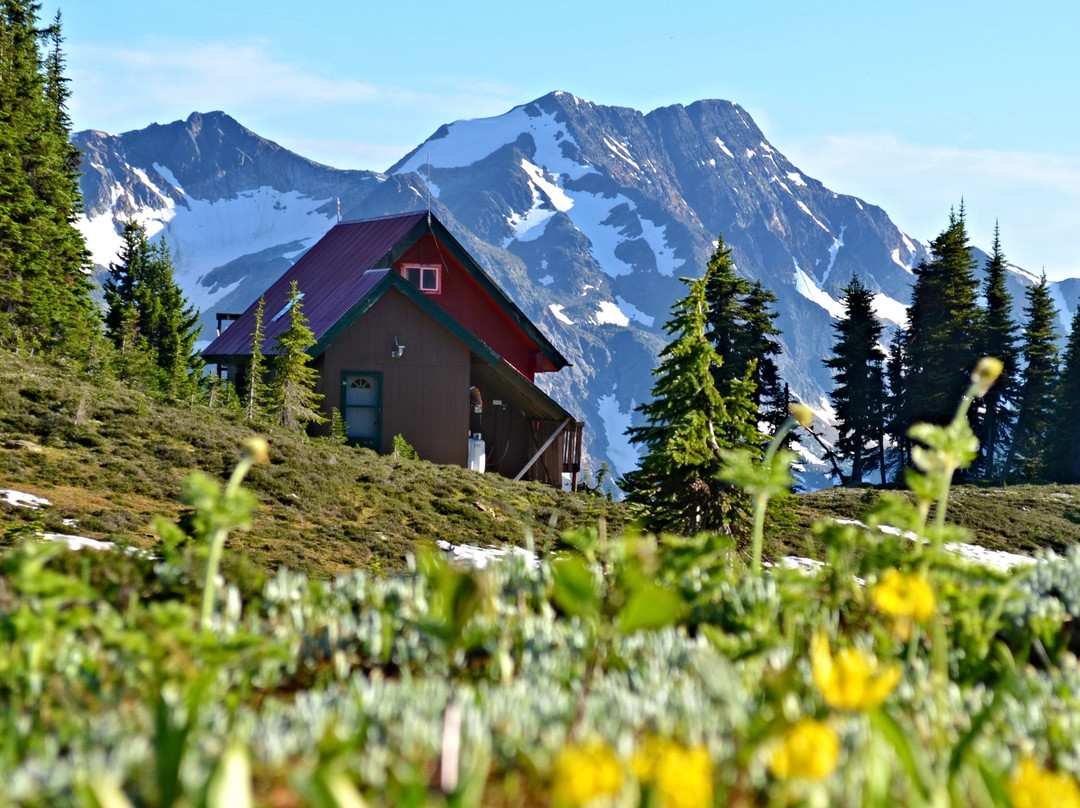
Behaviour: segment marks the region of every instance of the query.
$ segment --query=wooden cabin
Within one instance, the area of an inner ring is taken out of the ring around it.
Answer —
[[[303,295],[303,311],[317,342],[310,350],[326,412],[339,408],[350,441],[387,454],[395,435],[401,434],[424,459],[562,486],[565,473],[576,491],[581,455],[582,423],[534,384],[537,373],[555,372],[570,364],[431,213],[418,212],[337,224],[264,293],[264,354],[275,354],[276,336],[288,327],[288,296],[293,280]],[[231,322],[203,352],[206,362],[216,363],[228,378],[243,379],[250,362],[255,303]]]

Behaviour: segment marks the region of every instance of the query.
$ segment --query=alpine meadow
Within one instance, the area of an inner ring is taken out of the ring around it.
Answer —
[[[879,208],[833,193],[789,164],[737,104],[713,100],[641,113],[553,93],[496,118],[447,125],[385,173],[338,170],[298,157],[215,112],[120,135],[71,131],[62,16],[45,21],[35,0],[0,2],[0,808],[478,808],[1080,807],[1080,308],[1070,288],[1012,266],[1000,227],[985,254],[971,243],[966,200],[941,200],[943,229],[926,247],[907,238]]]

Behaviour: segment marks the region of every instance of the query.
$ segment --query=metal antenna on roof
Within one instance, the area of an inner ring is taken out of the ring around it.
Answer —
[[[341,208],[340,197],[337,197],[337,222],[340,223],[341,221]]]
[[[429,150],[427,153],[427,169],[426,184],[425,182],[427,193],[427,222],[430,229],[431,223],[431,184],[430,177],[431,173],[430,152]]]

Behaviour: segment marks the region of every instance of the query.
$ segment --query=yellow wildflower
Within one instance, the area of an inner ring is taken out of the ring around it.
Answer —
[[[935,596],[928,580],[920,573],[904,573],[891,568],[882,577],[873,590],[872,596],[875,604],[882,613],[899,618],[906,618],[922,623],[933,614],[936,606]]]
[[[828,639],[818,634],[812,641],[811,656],[814,682],[829,706],[841,709],[869,710],[879,706],[895,687],[900,677],[900,667],[894,663],[880,668],[876,657],[850,648],[840,649],[834,658],[831,652]]]
[[[1000,376],[1004,368],[1003,362],[995,357],[981,357],[971,375],[971,381],[975,384],[974,396],[981,399]]]
[[[834,730],[826,724],[806,716],[789,728],[773,749],[769,768],[774,777],[783,779],[798,778],[821,780],[830,776],[835,769],[839,750],[839,741]]]
[[[1046,808],[1050,806],[1057,808],[1080,808],[1080,788],[1074,778],[1063,772],[1053,772],[1043,769],[1031,757],[1026,757],[1021,760],[1017,769],[1007,784],[1007,789],[1013,808]]]
[[[712,805],[713,798],[712,766],[707,750],[703,747],[686,748],[668,739],[649,737],[645,742],[642,749],[635,754],[631,762],[631,770],[644,788],[653,788],[661,808],[706,808]]]
[[[554,805],[575,808],[610,801],[621,792],[624,784],[624,773],[622,765],[610,745],[601,740],[592,740],[585,743],[569,743],[563,749],[554,765],[552,796]]]

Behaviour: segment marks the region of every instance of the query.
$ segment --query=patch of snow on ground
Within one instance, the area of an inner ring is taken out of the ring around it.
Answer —
[[[733,154],[719,137],[715,137],[715,141],[719,148],[730,158],[735,159]]]
[[[574,323],[564,312],[564,306],[559,304],[549,304],[549,309],[555,317],[555,318],[564,323],[570,325],[574,325]]]
[[[795,283],[798,292],[807,299],[828,311],[832,317],[839,319],[843,318],[844,312],[842,304],[834,299],[820,288],[799,266],[797,260],[793,258],[795,269]]]
[[[489,547],[482,548],[469,545],[456,545],[443,540],[436,540],[436,546],[451,554],[454,561],[479,569],[484,569],[491,563],[510,556],[522,557],[529,568],[539,568],[539,561],[536,554],[522,548],[514,547],[503,548]]]
[[[908,307],[904,304],[882,293],[877,293],[872,299],[872,307],[875,314],[879,319],[884,319],[902,326],[906,326],[907,320],[907,313]]]
[[[616,296],[616,303],[622,314],[630,320],[634,320],[648,327],[653,325],[655,318],[642,312],[633,305],[620,296]]]
[[[812,218],[814,222],[827,232],[830,232],[828,227],[827,227],[818,219],[814,215],[803,201],[797,199],[797,204],[801,210]]]
[[[596,324],[612,324],[625,327],[629,325],[629,319],[615,302],[604,301],[599,304],[600,307],[594,315]]]
[[[801,174],[797,172],[787,172],[786,175],[788,179],[798,186],[804,187],[808,186]]]
[[[554,277],[549,274],[538,279],[538,283],[546,287],[550,285],[554,282]]]
[[[505,239],[502,246],[505,248],[515,239],[522,242],[533,241],[542,235],[549,220],[559,211],[568,211],[574,204],[571,198],[545,175],[544,170],[529,161],[522,159],[521,167],[530,178],[530,188],[533,198],[532,207],[524,213],[511,212],[507,220],[515,234]]]
[[[757,155],[754,150],[747,148],[745,154],[746,159],[751,159]]]
[[[39,533],[38,535],[45,541],[65,543],[69,550],[76,551],[86,549],[102,551],[117,549],[113,542],[91,539],[83,536],[52,533]],[[129,556],[137,556],[144,557],[150,554],[138,547],[124,547],[124,553]]]
[[[1007,571],[1021,564],[1034,564],[1036,560],[1028,556],[1001,551],[990,550],[976,545],[956,542],[944,544],[945,549],[956,553],[969,560],[1003,571]],[[889,535],[902,536],[914,541],[917,537],[909,531],[902,531],[898,528],[883,525],[878,527],[879,531]],[[857,520],[835,519],[835,523],[854,525],[866,528],[865,524]]]
[[[910,255],[917,253],[917,247],[905,233],[898,228],[898,232],[904,245],[908,250]]]
[[[5,489],[0,489],[0,500],[17,507],[24,507],[36,510],[42,507],[51,505],[50,501],[42,497],[15,490]]]
[[[830,257],[828,266],[822,278],[822,283],[827,282],[833,268],[840,248],[844,246],[843,236],[846,229],[846,225],[841,225],[839,236],[834,237],[833,243],[830,247],[829,252]]]
[[[625,475],[637,467],[640,455],[625,433],[631,425],[632,413],[636,405],[635,401],[631,400],[629,408],[624,414],[613,391],[609,394],[601,396],[597,399],[597,411],[603,424],[603,430],[607,448],[607,456],[613,467],[613,471],[620,476]]]

